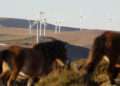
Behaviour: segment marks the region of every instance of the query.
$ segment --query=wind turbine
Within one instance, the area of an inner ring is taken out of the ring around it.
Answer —
[[[56,20],[55,29],[55,33],[57,33],[58,26],[58,22]]]
[[[38,21],[34,21],[28,20],[29,24],[29,34],[32,35],[32,26],[33,28],[36,24],[37,25],[36,28],[37,28],[36,35],[36,41],[38,44],[39,40],[39,28],[38,24],[39,26],[39,21],[37,20]]]
[[[32,32],[32,27],[33,27],[38,23],[35,21],[28,20],[28,24],[30,25],[28,25],[29,29],[29,33],[31,36]]]
[[[42,36],[42,25],[43,17],[45,13],[42,11],[40,11],[40,18],[39,22],[40,26],[39,31],[39,35]]]
[[[31,20],[28,20],[29,29],[29,33],[31,36],[32,32],[32,27]]]
[[[28,18],[26,18],[27,24],[27,29],[28,27],[27,31],[30,36],[32,32],[31,27],[32,29],[32,20]]]
[[[46,34],[46,24],[47,26],[46,22],[47,20],[48,19],[44,18],[44,27],[43,31],[44,35],[43,33],[44,37]]]
[[[60,34],[61,30],[61,25],[62,21],[61,20],[57,20],[56,22],[55,29],[55,33],[59,32]]]
[[[61,21],[59,21],[58,31],[60,34],[61,30]]]
[[[37,31],[36,36],[36,42],[39,43],[39,25],[38,27],[39,23],[38,21],[37,25],[36,29],[37,27],[37,30],[36,33]]]
[[[81,28],[81,27],[83,16],[80,16],[80,30]]]

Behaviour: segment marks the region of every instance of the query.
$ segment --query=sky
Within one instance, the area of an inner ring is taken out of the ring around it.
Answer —
[[[20,18],[31,19],[35,19],[35,20],[39,19],[40,15],[40,12],[44,12],[44,17],[46,17],[47,21],[48,22],[54,24],[60,23],[60,25],[65,26],[76,27],[80,28],[97,29],[102,29],[115,30],[120,31],[120,9],[119,11],[120,5],[120,0],[0,0],[0,17]]]

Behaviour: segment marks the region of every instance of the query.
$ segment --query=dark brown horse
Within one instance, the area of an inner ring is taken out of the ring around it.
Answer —
[[[101,60],[104,56],[107,56],[109,58],[110,64],[108,69],[108,73],[112,84],[113,82],[114,84],[114,79],[116,78],[118,74],[120,69],[118,65],[117,67],[116,64],[120,65],[118,64],[120,64],[119,62],[120,58],[120,33],[116,32],[106,31],[108,32],[105,32],[101,35],[96,38],[94,42],[92,50],[90,52],[89,59],[88,57],[87,67],[86,67],[88,72],[90,73],[91,71],[91,74],[94,70],[96,66]]]
[[[66,63],[67,59],[68,59],[66,55],[66,49],[65,47],[66,43],[62,41],[54,39],[55,38],[47,38],[51,40],[47,41],[41,42],[40,43],[35,45],[35,46],[32,47],[34,48],[28,48],[17,46],[12,46],[7,49],[1,51],[0,54],[0,71],[2,74],[2,64],[4,60],[8,64],[11,69],[10,76],[7,83],[8,86],[12,86],[13,83],[16,79],[19,73],[22,72],[30,77],[30,78],[35,79],[40,77],[41,76],[48,74],[52,69],[52,65],[55,60],[58,59],[64,63]]]

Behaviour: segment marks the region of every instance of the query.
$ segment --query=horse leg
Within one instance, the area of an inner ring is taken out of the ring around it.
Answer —
[[[27,86],[32,86],[33,83],[33,79],[31,78],[29,78],[27,84]]]
[[[10,77],[7,82],[7,86],[12,86],[12,85],[16,79],[18,74],[19,74],[19,72],[22,66],[22,63],[19,63],[22,61],[17,62],[19,61],[15,61],[13,58],[12,63],[13,66]]]
[[[110,66],[108,69],[109,79],[110,77],[111,84],[115,84],[115,78],[118,76],[119,70],[118,68],[112,67]]]
[[[4,85],[6,86],[7,80],[9,79],[11,72],[9,71],[7,71],[3,73],[0,77],[1,78]]]
[[[41,78],[36,77],[32,78],[32,77],[28,79],[27,86],[34,86],[34,84],[38,82],[40,79]]]
[[[116,68],[115,65],[117,62],[118,57],[116,53],[115,53],[109,56],[110,62],[110,64],[108,68],[108,75],[110,79],[111,83],[111,84],[115,84],[115,77],[116,79],[119,73],[119,68]],[[115,58],[114,59],[114,57],[115,57]]]
[[[0,79],[3,79],[4,77],[7,78],[10,76],[10,71],[6,71],[1,74],[0,75]]]
[[[11,73],[10,77],[7,83],[7,86],[12,86],[12,85],[16,79],[17,76],[19,71],[17,70],[13,70]]]

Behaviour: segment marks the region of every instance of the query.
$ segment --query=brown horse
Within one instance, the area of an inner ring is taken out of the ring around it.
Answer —
[[[8,78],[7,86],[12,86],[13,83],[16,79],[19,73],[22,72],[27,75],[32,79],[34,79],[39,78],[39,77],[47,74],[51,71],[52,67],[52,63],[57,59],[58,59],[64,63],[66,63],[67,59],[68,59],[66,55],[66,49],[65,47],[66,43],[62,41],[51,38],[47,38],[52,40],[48,41],[42,42],[38,44],[37,44],[32,48],[28,48],[17,46],[12,46],[7,49],[1,51],[0,54],[0,72],[2,72],[2,64],[4,60],[9,66],[11,70],[9,80]]]
[[[108,73],[112,84],[115,83],[114,80],[117,76],[119,72],[120,69],[118,65],[120,64],[119,62],[120,56],[120,33],[116,32],[106,31],[108,32],[105,32],[101,35],[96,38],[94,42],[92,50],[91,49],[90,53],[87,63],[87,67],[86,67],[88,72],[90,73],[91,71],[91,74],[94,70],[96,66],[101,60],[104,56],[107,56],[109,58],[110,64],[108,69]],[[117,63],[117,67],[116,65]]]

